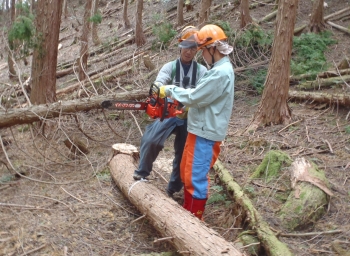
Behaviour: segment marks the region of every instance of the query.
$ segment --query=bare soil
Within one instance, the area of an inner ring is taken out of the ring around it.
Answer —
[[[139,146],[142,130],[152,121],[141,112],[104,112],[97,110],[70,116],[62,116],[58,119],[46,121],[51,124],[44,137],[36,126],[23,125],[0,130],[3,145],[0,153],[0,255],[136,255],[174,251],[170,243],[152,243],[162,236],[148,223],[147,218],[138,219],[141,215],[117,188],[111,178],[107,164],[111,154],[111,145],[120,141]],[[236,82],[235,104],[227,137],[222,146],[220,160],[251,199],[258,210],[276,233],[289,233],[281,227],[277,214],[285,199],[285,194],[281,193],[280,188],[290,191],[289,185],[290,169],[286,168],[281,171],[281,176],[267,183],[264,179],[250,181],[249,177],[269,150],[278,148],[293,158],[304,157],[314,162],[324,171],[334,195],[326,207],[326,214],[314,224],[299,231],[300,237],[279,237],[295,255],[349,255],[350,247],[350,159],[350,140],[349,107],[340,107],[336,103],[329,105],[318,105],[311,102],[289,102],[295,124],[290,126],[278,125],[260,128],[253,134],[241,135],[250,122],[261,98],[245,85]],[[225,198],[208,204],[204,215],[205,223],[229,241],[235,242],[244,225],[235,221],[239,217],[233,214],[234,203],[217,182],[214,173],[210,172],[212,185],[211,196],[220,194]],[[80,46],[75,41],[79,37],[84,7],[76,1],[69,1],[69,16],[62,20],[60,40],[62,47],[59,51],[58,64],[73,61],[78,57]],[[100,46],[94,46],[90,42],[90,51],[103,46],[107,48],[114,42],[120,42],[131,36],[122,26],[122,7],[119,1],[103,1],[100,7],[103,14],[103,22],[99,26]],[[144,65],[133,63],[135,72],[104,82],[103,93],[148,88],[154,76],[147,80],[142,78],[149,72]],[[154,166],[152,180],[163,192],[170,174],[173,151],[173,137],[170,137]],[[166,12],[176,1],[151,1],[144,1],[144,28],[154,25],[156,17],[165,17],[177,11]],[[337,42],[326,53],[328,62],[333,66],[349,54],[350,37],[328,26]],[[157,43],[149,53],[157,68],[178,56],[175,38],[168,49],[162,49]],[[233,2],[223,8],[217,8],[211,15],[211,20],[220,19],[229,21],[235,29],[239,26],[238,8],[233,9]],[[2,49],[3,57],[0,61],[0,86],[2,95],[7,95],[18,82],[8,80],[4,46],[7,41],[2,37]],[[85,155],[75,155],[63,144],[67,136],[80,138],[88,147],[89,153]],[[90,72],[135,52],[135,44],[123,47],[119,54],[89,65]],[[307,23],[311,8],[311,2],[300,0],[296,28]],[[273,3],[250,10],[252,17],[259,20],[274,9]],[[350,5],[344,1],[331,1],[325,11],[326,16]],[[30,67],[19,61],[18,65],[23,81],[30,76]],[[67,86],[76,75],[72,74],[58,79],[57,89]],[[195,11],[185,13],[185,18],[194,17],[200,6],[199,1],[192,1]],[[136,2],[129,3],[129,17],[133,25]],[[349,84],[328,90],[334,92],[349,93]],[[340,230],[337,234],[324,234],[302,235],[309,232],[333,231]],[[337,20],[338,24],[349,28],[349,20]],[[274,29],[273,21],[261,25],[266,29]],[[149,35],[146,47],[151,46],[156,37]],[[183,193],[177,193],[175,198],[181,205]],[[61,99],[71,99],[77,95],[70,94]],[[228,2],[214,0],[212,5]],[[176,15],[168,21],[176,24]],[[18,105],[15,98],[13,105]],[[7,22],[3,17],[2,24]]]

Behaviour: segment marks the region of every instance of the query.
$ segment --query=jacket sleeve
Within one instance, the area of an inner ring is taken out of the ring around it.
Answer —
[[[224,94],[227,86],[229,86],[229,77],[225,75],[218,70],[212,70],[207,72],[205,76],[201,79],[199,81],[195,89],[187,89],[179,88],[175,86],[166,86],[166,94],[171,97],[179,101],[183,104],[189,107],[201,108],[210,104]]]
[[[171,84],[173,79],[171,78],[172,72],[172,67],[173,63],[172,62],[168,62],[163,66],[159,72],[155,81],[158,82],[162,83],[164,85]]]

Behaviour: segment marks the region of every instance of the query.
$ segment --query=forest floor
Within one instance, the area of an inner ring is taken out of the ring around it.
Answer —
[[[140,146],[141,131],[152,121],[143,113],[93,110],[79,113],[74,116],[67,115],[47,122],[52,123],[52,128],[46,131],[45,136],[38,133],[35,126],[22,125],[0,130],[3,145],[0,153],[0,255],[136,255],[176,251],[170,243],[153,243],[154,239],[162,237],[150,224],[146,218],[138,219],[142,214],[126,198],[112,180],[108,167],[112,144],[122,142]],[[349,107],[342,107],[335,104],[315,104],[311,102],[289,102],[295,124],[290,126],[278,125],[260,128],[255,133],[246,135],[242,133],[252,119],[262,97],[251,88],[239,83],[241,74],[237,73],[237,81],[235,85],[235,102],[227,137],[221,148],[220,160],[249,197],[258,211],[276,232],[289,233],[283,229],[277,214],[290,190],[289,186],[290,168],[282,169],[279,177],[268,182],[263,179],[250,180],[250,176],[269,150],[278,149],[286,153],[293,159],[304,157],[317,164],[329,181],[329,186],[334,195],[327,206],[325,215],[312,225],[298,231],[300,237],[279,237],[295,255],[349,255],[350,246],[350,138]],[[205,223],[220,234],[227,240],[235,243],[242,228],[232,213],[234,203],[224,191],[211,171],[211,196],[221,195],[222,200],[213,200],[208,204],[204,215]],[[82,21],[84,7],[75,0],[69,2],[69,17],[62,19],[58,65],[73,61],[79,56],[80,45],[75,43],[80,34],[78,21]],[[107,48],[133,35],[122,27],[122,7],[119,1],[109,1],[100,6],[104,18],[98,29],[102,44],[98,46],[91,45],[91,51],[103,46]],[[155,77],[143,79],[149,72],[146,67],[132,63],[134,71],[105,83],[106,98],[109,91],[116,92],[147,89]],[[170,137],[154,166],[153,183],[163,192],[170,174],[173,151],[173,137]],[[326,53],[327,60],[332,67],[350,55],[350,37],[328,26],[337,42]],[[152,26],[159,18],[174,14],[176,10],[165,13],[176,1],[144,1],[144,27]],[[155,37],[150,35],[143,49],[155,48],[148,53],[158,69],[165,63],[177,57],[178,53],[175,39],[167,49],[160,49],[159,44],[151,44]],[[209,20],[227,20],[236,30],[239,25],[239,10],[231,4],[215,9]],[[104,53],[98,56],[102,60],[89,66],[89,71],[96,70],[137,51],[134,44],[123,47],[118,54],[103,60]],[[80,138],[88,145],[89,153],[82,156],[72,155],[64,144],[67,136]],[[5,96],[17,82],[8,80],[5,53],[0,62],[0,93]],[[311,2],[300,0],[296,27],[307,24],[311,10]],[[274,5],[268,4],[251,10],[252,17],[258,20],[273,11]],[[326,16],[350,5],[344,1],[331,1],[325,11]],[[75,73],[57,79],[57,90],[70,85]],[[30,76],[30,67],[18,62],[23,81]],[[349,86],[332,87],[328,92],[349,93]],[[192,1],[196,11],[185,12],[185,18],[194,17],[200,6],[199,1]],[[136,4],[134,0],[129,6],[129,18],[133,24]],[[338,24],[349,28],[350,20],[338,20]],[[274,22],[263,24],[264,29],[274,29]],[[78,96],[73,93],[59,99],[68,100]],[[177,193],[175,199],[182,203],[182,193]],[[335,230],[341,231],[334,234],[316,233]],[[168,20],[175,24],[176,15]],[[215,0],[213,6],[224,2]],[[3,48],[7,40],[1,38]],[[13,169],[17,170],[21,175],[16,174]],[[309,232],[315,232],[310,235],[304,235]]]

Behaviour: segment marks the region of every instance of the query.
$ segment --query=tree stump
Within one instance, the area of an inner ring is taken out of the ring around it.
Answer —
[[[179,253],[186,255],[206,255],[210,256],[215,255],[243,255],[240,251],[233,246],[233,244],[225,240],[215,231],[205,226],[203,222],[198,219],[172,199],[168,197],[156,187],[152,185],[152,181],[135,181],[132,177],[137,164],[138,154],[136,147],[126,144],[113,144],[114,153],[109,163],[112,177],[118,187],[124,194],[138,209],[143,214],[149,219],[152,224],[163,236],[165,241],[172,243]]]

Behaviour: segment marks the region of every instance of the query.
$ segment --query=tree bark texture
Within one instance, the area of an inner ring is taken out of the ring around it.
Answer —
[[[255,231],[266,252],[267,255],[272,256],[291,256],[293,255],[285,244],[278,240],[277,238],[271,230],[266,222],[260,214],[254,207],[253,204],[247,195],[243,192],[244,190],[234,180],[227,169],[225,168],[218,159],[213,167],[215,171],[220,179],[225,185],[228,192],[233,195],[234,202],[244,211],[240,211],[240,218],[244,218],[241,223],[248,223],[249,227],[254,231]]]
[[[85,6],[84,18],[82,32],[80,40],[81,47],[80,50],[79,73],[79,80],[81,81],[85,80],[86,76],[87,68],[87,62],[89,54],[88,51],[88,36],[90,28],[90,20],[89,22],[92,4],[92,0],[87,0]]]
[[[318,33],[324,30],[325,26],[324,15],[324,0],[314,0],[313,3],[313,9],[311,15],[310,22],[309,26],[310,32],[317,33]]]
[[[272,55],[265,84],[261,102],[257,112],[255,115],[253,123],[256,125],[265,125],[287,123],[291,120],[291,112],[287,103],[288,97],[290,73],[290,64],[295,21],[298,4],[298,0],[280,0],[278,9],[277,20],[273,45],[272,48]]]
[[[64,18],[66,19],[68,15],[68,5],[67,1],[69,0],[63,0],[64,2],[63,1],[63,6]]]
[[[250,16],[249,5],[249,0],[241,0],[240,9],[241,18],[240,23],[240,27],[241,29],[245,28],[248,24],[252,23],[252,17]]]
[[[94,45],[98,45],[100,44],[100,40],[98,34],[98,29],[97,31],[98,25],[96,22],[93,22],[92,27],[92,38]],[[98,10],[99,0],[93,0],[92,16],[96,15],[98,14]]]
[[[139,47],[145,44],[146,43],[146,39],[143,30],[143,25],[142,21],[143,9],[143,0],[137,0],[136,20],[135,31],[135,41],[137,46]]]
[[[14,50],[12,46],[11,48],[11,45],[9,45],[8,56],[8,62],[9,74],[9,78],[12,79],[16,77],[17,76],[16,73],[14,60],[13,51]],[[10,18],[11,22],[12,23],[10,25],[11,27],[15,20],[15,0],[11,0]]]
[[[215,231],[207,227],[198,219],[172,199],[168,197],[149,181],[135,181],[132,177],[134,171],[137,164],[133,156],[122,153],[117,153],[109,163],[111,175],[116,184],[124,194],[138,209],[142,213],[150,220],[155,229],[159,231],[163,237],[172,237],[168,241],[174,245],[178,252],[184,255],[198,255],[202,256],[225,255],[243,255],[240,251],[235,248],[232,243],[228,242],[224,239]]]
[[[199,12],[199,16],[198,27],[200,28],[204,26],[206,21],[208,20],[210,13],[211,0],[202,0],[201,7]]]
[[[38,0],[36,7],[37,13],[35,21],[36,28],[38,33],[41,37],[39,40],[39,44],[33,51],[31,76],[32,80],[32,88],[30,98],[32,104],[39,104],[55,102],[56,100],[56,72],[58,49],[58,44],[60,27],[62,7],[63,0],[50,1],[44,0]]]
[[[13,125],[24,124],[40,121],[44,121],[46,119],[54,118],[59,116],[62,114],[72,114],[81,111],[88,111],[94,109],[101,109],[101,103],[106,100],[138,100],[145,99],[148,95],[148,91],[146,92],[127,92],[109,96],[101,96],[68,101],[57,102],[50,104],[33,105],[27,108],[15,109],[10,109],[6,111],[0,111],[0,129],[13,126]]]
[[[125,0],[123,4],[123,17],[124,27],[125,29],[129,29],[131,26],[130,22],[128,18],[127,10],[128,6],[128,0]]]
[[[180,26],[184,24],[183,10],[184,0],[178,0],[177,13],[177,25]]]

